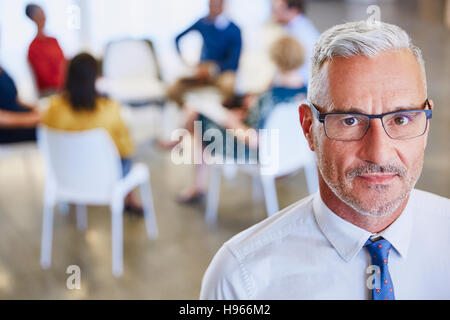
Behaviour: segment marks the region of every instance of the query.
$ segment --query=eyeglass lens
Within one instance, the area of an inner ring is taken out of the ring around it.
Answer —
[[[427,120],[426,113],[418,110],[419,111],[403,111],[385,115],[382,119],[383,126],[387,134],[394,139],[408,139],[422,135],[425,131],[427,126]],[[370,123],[370,118],[364,115],[352,114],[328,114],[325,118],[325,128],[327,136],[331,139],[346,141],[357,140],[361,139],[365,135]]]

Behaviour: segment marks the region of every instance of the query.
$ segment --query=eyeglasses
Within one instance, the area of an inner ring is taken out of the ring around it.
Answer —
[[[308,101],[307,103],[310,107],[313,113],[324,126],[326,136],[330,139],[340,141],[356,141],[360,140],[364,137],[370,126],[370,119],[381,119],[382,125],[386,133],[390,138],[398,140],[405,140],[415,138],[421,136],[426,132],[428,124],[428,119],[432,119],[432,109],[427,98],[425,104],[425,109],[404,110],[375,115],[359,113],[321,113],[314,104]]]

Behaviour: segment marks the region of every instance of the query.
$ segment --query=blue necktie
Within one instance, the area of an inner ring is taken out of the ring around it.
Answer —
[[[389,273],[388,266],[388,258],[391,247],[391,244],[386,239],[381,239],[377,241],[373,241],[369,239],[365,244],[368,250],[372,260],[372,265],[377,265],[380,269],[380,287],[378,288],[374,287],[372,290],[372,300],[395,300],[394,293],[393,284]]]

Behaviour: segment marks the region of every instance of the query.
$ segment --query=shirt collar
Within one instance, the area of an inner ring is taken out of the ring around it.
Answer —
[[[413,221],[411,205],[413,201],[414,194],[414,190],[412,190],[407,204],[401,215],[385,230],[379,233],[384,239],[388,240],[398,253],[404,258],[406,258],[408,251],[412,234],[413,225]]]
[[[219,14],[221,15],[217,16],[214,22],[214,26],[218,29],[223,30],[227,28],[230,23],[230,20],[223,14]]]
[[[372,234],[368,231],[361,228],[341,218],[328,208],[322,200],[319,191],[314,195],[313,208],[315,217],[320,229],[341,257],[347,262],[352,260],[358,253]],[[389,241],[402,257],[406,257],[410,241],[412,226],[412,220],[409,207],[410,199],[407,206],[399,218],[385,230],[379,234]]]
[[[299,14],[293,18],[286,26],[288,30],[292,30],[297,28],[298,24],[301,23],[304,18],[303,14]]]

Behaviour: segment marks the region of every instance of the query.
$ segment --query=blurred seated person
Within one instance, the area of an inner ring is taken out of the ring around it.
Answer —
[[[40,96],[47,96],[61,90],[65,82],[66,62],[63,52],[59,45],[58,41],[54,38],[46,35],[45,30],[46,17],[44,11],[40,6],[34,4],[30,4],[26,6],[25,14],[36,24],[37,33],[36,36],[29,46],[28,55],[28,59],[36,80],[39,93]]]
[[[135,147],[131,139],[127,128],[121,117],[120,110],[121,107],[119,103],[97,93],[95,84],[97,78],[98,64],[94,57],[86,53],[81,53],[75,57],[70,61],[67,73],[67,80],[65,90],[60,94],[55,95],[50,98],[49,106],[43,117],[43,124],[54,129],[70,131],[82,131],[97,128],[103,128],[107,130],[115,144],[121,157],[123,176],[127,175],[131,169],[133,160],[132,159]],[[125,209],[130,213],[142,215],[142,207],[135,200],[131,193],[126,197],[125,204]]]
[[[36,127],[39,123],[41,118],[39,111],[35,107],[22,103],[18,98],[17,88],[9,75],[0,67],[0,144],[14,143],[19,142],[32,141],[36,141]]]
[[[246,112],[233,112],[233,117],[228,117],[224,123],[225,127],[237,129],[238,128],[252,128],[259,129],[264,128],[265,122],[270,113],[276,105],[306,98],[307,89],[306,80],[297,70],[305,63],[305,53],[304,49],[296,39],[290,36],[284,36],[271,45],[270,56],[277,69],[270,89],[259,97],[257,103]]]
[[[305,50],[305,63],[299,68],[298,72],[302,75],[306,83],[309,77],[310,61],[313,48],[319,37],[319,33],[314,24],[310,21],[306,15],[306,0],[272,0],[272,5],[273,15],[276,21],[282,25],[287,33],[287,34],[296,38]]]
[[[208,129],[218,129],[222,132],[224,157],[233,159],[239,163],[256,163],[257,159],[250,158],[258,155],[258,143],[257,136],[249,138],[247,130],[252,128],[257,130],[264,128],[266,120],[272,111],[278,104],[299,101],[306,98],[307,90],[305,80],[297,70],[305,63],[305,53],[303,48],[295,38],[288,36],[281,38],[271,46],[270,55],[277,69],[270,89],[258,97],[250,94],[235,96],[225,102],[225,115],[220,123],[215,122],[203,115],[197,113],[187,106],[190,111],[188,125],[196,120],[200,120],[202,124],[202,137]],[[206,192],[206,164],[195,165],[195,184],[182,194],[179,200],[182,203],[194,203],[203,199]],[[235,136],[227,137],[226,129],[235,129]],[[245,144],[244,148],[245,152],[240,154],[236,150],[243,150],[237,144]],[[193,125],[185,127],[193,134]],[[225,143],[232,138],[233,145]],[[203,142],[203,147],[207,147],[208,143]]]
[[[209,15],[200,19],[187,29],[177,36],[175,41],[177,50],[181,55],[179,43],[182,37],[194,30],[200,32],[203,39],[203,44],[200,61],[195,76],[180,79],[169,89],[168,94],[169,99],[175,101],[179,106],[183,106],[183,95],[190,89],[203,86],[216,86],[226,98],[234,94],[235,80],[235,76],[238,66],[241,52],[242,42],[240,29],[223,14],[225,0],[209,0]]]

